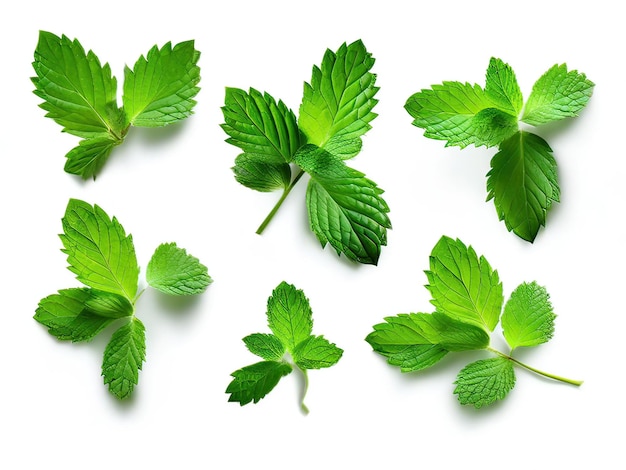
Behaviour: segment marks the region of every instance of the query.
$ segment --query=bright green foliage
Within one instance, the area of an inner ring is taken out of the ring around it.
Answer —
[[[552,338],[554,331],[554,320],[556,316],[553,312],[548,293],[545,288],[534,283],[522,283],[513,291],[502,315],[502,326],[504,336],[512,349],[522,346],[535,346],[547,342]]]
[[[525,240],[533,241],[540,226],[544,226],[548,210],[554,202],[559,202],[560,191],[557,179],[557,164],[547,143],[540,137],[531,133],[520,131],[500,144],[500,150],[491,161],[491,169],[487,175],[488,200],[493,199],[499,218],[504,221],[508,230],[512,231]]]
[[[487,69],[485,87],[466,83],[446,81],[414,94],[406,101],[405,108],[414,119],[413,124],[423,129],[426,137],[446,141],[446,146],[498,146],[499,150],[492,160],[487,182],[488,200],[493,199],[499,218],[504,221],[507,229],[525,240],[533,242],[541,226],[545,225],[546,214],[553,202],[559,202],[559,188],[556,171],[556,164],[549,145],[535,134],[519,131],[519,121],[535,125],[578,115],[591,96],[594,84],[582,74],[575,71],[568,72],[565,65],[555,65],[536,82],[525,106],[519,85],[511,67],[499,59],[492,58]]]
[[[267,303],[267,313],[268,325],[273,334],[256,333],[246,336],[243,340],[250,352],[264,359],[264,361],[239,369],[231,374],[233,378],[225,392],[230,394],[229,402],[238,402],[242,406],[252,401],[256,403],[274,388],[282,376],[289,374],[294,366],[302,372],[308,385],[307,370],[325,368],[337,364],[344,351],[321,336],[312,335],[312,312],[308,300],[302,291],[283,281],[273,292]],[[303,395],[301,406],[306,411]]]
[[[126,235],[123,226],[114,218],[110,218],[100,207],[78,200],[70,199],[62,222],[64,233],[60,236],[64,246],[63,252],[68,255],[68,268],[77,275],[77,279],[88,287],[64,289],[41,300],[34,316],[35,320],[47,327],[49,332],[60,340],[88,341],[105,328],[114,323],[124,323],[113,335],[104,353],[102,373],[111,393],[122,399],[130,395],[138,380],[138,373],[145,358],[145,333],[143,324],[135,315],[135,303],[141,293],[137,294],[139,268],[137,264],[132,237]],[[206,268],[184,250],[172,243],[160,245],[148,267],[152,280],[160,291],[174,295],[198,293],[203,292],[211,281]]]
[[[78,146],[66,154],[65,172],[80,175],[85,179],[96,176],[102,168],[114,147],[122,143],[131,125],[147,127],[161,126],[181,120],[190,115],[195,104],[193,98],[199,91],[197,84],[200,79],[198,66],[199,52],[194,49],[193,40],[178,44],[173,49],[169,42],[159,50],[156,46],[138,60],[133,70],[126,67],[123,94],[123,106],[119,107],[117,101],[117,82],[108,64],[101,65],[100,60],[92,51],[86,53],[78,40],[71,40],[65,36],[59,37],[49,32],[41,31],[34,55],[33,67],[36,73],[32,80],[35,86],[34,93],[45,101],[39,106],[67,132],[82,138]]]
[[[119,328],[112,336],[104,352],[104,357],[102,367],[102,375],[104,379],[104,383],[109,385],[109,389],[118,399],[123,399],[130,395],[138,381],[138,374],[145,359],[145,328],[142,322],[136,317],[132,317],[129,322]]]
[[[385,318],[383,323],[375,325],[366,340],[376,352],[386,357],[389,364],[400,367],[402,372],[419,371],[435,364],[450,352],[474,350],[486,350],[496,354],[495,358],[474,362],[463,369],[457,378],[455,391],[461,404],[470,404],[478,408],[505,397],[515,384],[513,365],[516,364],[543,376],[575,385],[582,385],[581,381],[570,380],[531,368],[511,356],[517,346],[534,346],[547,341],[552,337],[554,315],[545,289],[534,282],[522,284],[514,291],[504,307],[502,322],[505,338],[512,350],[508,355],[491,348],[489,332],[493,331],[499,320],[502,308],[502,287],[496,271],[492,270],[484,256],[478,257],[472,247],[467,247],[459,240],[454,240],[443,236],[433,249],[430,258],[430,271],[425,271],[429,282],[428,288],[433,297],[431,301],[437,309],[431,314],[423,313],[401,314]]]
[[[477,361],[469,364],[460,371],[457,378],[454,393],[458,395],[459,402],[463,405],[473,405],[476,409],[491,404],[497,400],[503,399],[511,390],[515,384],[515,375],[513,363],[508,359],[501,356]]]
[[[238,182],[254,190],[265,192],[282,189],[284,194],[256,232],[261,234],[294,186],[306,172],[311,176],[306,201],[311,228],[323,246],[329,244],[340,254],[360,263],[377,264],[382,246],[386,245],[386,230],[392,228],[387,215],[389,209],[381,195],[383,191],[361,173],[346,166],[342,161],[357,156],[362,146],[361,137],[371,128],[370,123],[377,115],[372,111],[377,102],[374,97],[378,90],[375,84],[376,75],[370,72],[375,61],[360,40],[348,45],[344,43],[335,53],[327,49],[320,67],[314,66],[310,85],[306,82],[298,117],[282,102],[252,88],[248,92],[234,88],[226,88],[223,129],[228,135],[227,142],[238,147],[244,152],[236,158],[233,171]]]
[[[208,273],[207,267],[201,264],[198,259],[188,254],[185,249],[177,247],[176,243],[164,243],[157,248],[149,262],[146,271],[146,280],[151,287],[170,295],[195,295],[203,292],[212,281]]]

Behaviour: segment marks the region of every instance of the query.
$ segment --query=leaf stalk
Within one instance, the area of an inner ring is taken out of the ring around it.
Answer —
[[[293,188],[304,174],[304,171],[300,169],[299,172],[290,184],[284,191],[281,197],[267,216],[263,221],[256,231],[257,234],[261,235],[265,229],[279,209],[284,201],[287,197]]]

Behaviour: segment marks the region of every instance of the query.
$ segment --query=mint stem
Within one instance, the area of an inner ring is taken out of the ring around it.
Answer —
[[[308,377],[308,375],[306,369],[302,369],[298,368],[302,373],[304,377],[304,386],[301,401],[301,409],[304,414],[308,414],[309,410],[307,406],[305,405],[304,400],[306,396],[308,389],[309,382]]]
[[[583,381],[581,380],[575,380],[566,378],[545,372],[525,364],[518,360],[508,355],[489,347],[488,350],[506,359],[510,360],[515,363],[524,368],[537,374],[548,378],[566,383],[573,385],[578,386],[582,385]]]
[[[293,188],[297,183],[305,172],[301,169],[294,179],[290,184],[284,191],[281,197],[271,211],[264,220],[258,228],[256,233],[260,235],[272,219],[282,204]]]

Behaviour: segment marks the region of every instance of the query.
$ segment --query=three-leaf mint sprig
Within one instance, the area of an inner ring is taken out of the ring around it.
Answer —
[[[82,138],[78,146],[69,151],[66,156],[65,172],[81,176],[85,179],[96,176],[102,168],[114,147],[122,143],[131,126],[144,127],[160,127],[179,121],[189,116],[196,103],[193,98],[199,92],[200,69],[197,65],[200,54],[194,47],[194,41],[181,42],[173,47],[169,42],[159,49],[156,45],[144,56],[139,58],[132,69],[125,67],[122,102],[122,108],[117,105],[117,79],[112,75],[109,63],[102,65],[98,57],[91,51],[86,53],[78,40],[71,40],[64,35],[60,38],[49,32],[41,31],[35,52],[33,66],[37,76],[31,79],[36,87],[34,93],[45,101],[39,106],[47,112],[46,116],[52,118],[63,127],[63,131]]]
[[[267,318],[271,334],[257,333],[246,336],[243,340],[250,352],[262,358],[263,361],[244,367],[232,373],[233,379],[226,389],[230,402],[239,402],[241,406],[252,402],[256,403],[270,392],[277,384],[282,377],[288,375],[295,367],[304,374],[305,385],[301,401],[301,409],[308,414],[304,401],[308,385],[308,377],[307,370],[325,368],[337,364],[344,351],[323,337],[312,335],[312,312],[308,300],[302,291],[283,281],[273,292],[267,303]]]
[[[69,264],[68,268],[85,287],[64,289],[41,300],[34,316],[35,320],[47,327],[49,332],[60,340],[89,341],[105,328],[114,323],[121,324],[112,335],[103,355],[102,375],[111,393],[121,400],[130,396],[138,380],[139,371],[145,359],[146,350],[145,329],[140,319],[135,316],[135,304],[143,291],[138,292],[139,268],[131,235],[126,235],[125,230],[116,218],[110,218],[99,206],[73,199],[68,204],[62,223],[64,233],[60,236]],[[202,293],[212,281],[205,266],[174,243],[164,243],[156,249],[147,266],[146,281],[153,288],[170,295],[192,295]]]
[[[503,301],[503,288],[498,275],[483,256],[479,257],[471,246],[467,248],[461,241],[443,236],[433,249],[430,258],[430,270],[425,272],[430,283],[426,286],[432,295],[433,313],[409,313],[385,318],[385,322],[374,326],[366,340],[376,352],[386,357],[389,364],[400,367],[403,372],[417,371],[431,367],[450,352],[486,350],[496,356],[470,363],[458,373],[455,391],[461,404],[479,408],[504,398],[512,389],[516,380],[514,367],[518,366],[552,379],[578,386],[583,383],[544,372],[520,362],[513,354],[518,347],[532,347],[546,342],[553,337],[555,315],[546,290],[535,282],[521,284],[511,294],[502,311]],[[504,337],[511,349],[507,354],[490,347],[490,335],[500,320]]]
[[[355,261],[370,264],[377,264],[381,249],[387,242],[387,229],[392,228],[388,216],[389,208],[381,195],[383,191],[362,173],[347,166],[344,161],[358,155],[362,145],[361,136],[371,128],[370,123],[377,115],[371,111],[378,101],[374,98],[379,88],[375,86],[376,75],[370,72],[375,60],[360,40],[349,45],[343,44],[335,53],[327,49],[320,67],[314,66],[311,82],[304,85],[304,93],[298,117],[282,102],[252,88],[248,91],[227,87],[223,111],[225,122],[222,127],[229,136],[227,142],[238,147],[244,152],[237,157],[233,169],[237,182],[256,191],[266,192],[282,189],[282,195],[270,213],[259,227],[257,233],[262,233],[293,188],[306,172],[310,177],[306,195],[306,204],[311,228],[324,248],[329,243],[336,251]]]
[[[582,72],[568,71],[565,64],[552,66],[535,84],[525,105],[521,91],[512,68],[500,59],[492,58],[487,69],[485,89],[476,84],[447,81],[416,93],[407,100],[405,108],[414,119],[413,125],[425,129],[425,137],[446,141],[446,146],[498,146],[498,151],[491,161],[491,168],[487,175],[487,200],[493,199],[499,219],[504,221],[507,228],[523,239],[533,242],[541,226],[545,226],[547,212],[553,203],[559,202],[560,192],[557,176],[557,164],[550,147],[544,139],[535,134],[519,128],[519,122],[535,126],[575,116],[583,109],[591,97],[594,85]]]

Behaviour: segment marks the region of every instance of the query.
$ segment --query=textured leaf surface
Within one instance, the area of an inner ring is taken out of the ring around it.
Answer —
[[[513,291],[505,306],[502,318],[503,333],[508,343],[512,349],[522,346],[535,346],[550,341],[554,332],[554,320],[556,316],[553,312],[552,306],[549,300],[549,295],[544,287],[540,286],[535,282],[522,284]]]
[[[532,125],[537,125],[570,117],[577,116],[586,105],[592,95],[594,83],[587,79],[585,75],[574,70],[568,72],[566,64],[553,66],[536,82],[526,104],[522,121]]]
[[[503,301],[502,285],[497,272],[493,270],[484,257],[479,258],[471,246],[467,248],[460,240],[456,240],[443,236],[433,249],[430,258],[430,270],[426,272],[429,283],[428,288],[432,296],[431,302],[439,312],[459,321],[475,325],[493,331],[499,319]]]
[[[138,381],[138,375],[144,361],[146,352],[145,337],[145,329],[143,323],[134,316],[129,322],[114,332],[104,352],[102,368],[102,374],[104,378],[104,383],[109,385],[109,391],[120,399],[124,399],[130,395]]]
[[[307,191],[307,207],[311,228],[324,247],[329,242],[338,253],[344,253],[348,258],[362,263],[377,264],[382,246],[387,244],[387,229],[392,227],[387,215],[389,208],[381,195],[383,191],[372,181],[359,172],[346,166],[343,161],[327,152],[311,145],[306,145],[296,155],[295,162],[311,176]]]
[[[35,51],[33,66],[37,76],[32,79],[36,87],[35,94],[45,101],[39,106],[47,112],[46,116],[52,118],[63,127],[63,131],[85,138],[95,137],[110,134],[120,136],[122,119],[116,103],[117,81],[112,75],[108,64],[102,66],[97,56],[90,50],[87,54],[78,40],[71,40],[65,36],[60,37],[48,32],[40,31],[38,44]]]
[[[303,142],[300,133],[294,113],[281,101],[277,103],[273,97],[267,93],[263,94],[253,88],[247,93],[243,90],[235,88],[226,88],[225,105],[222,109],[226,122],[221,126],[229,136],[227,142],[240,148],[246,153],[266,156],[266,162],[279,164],[292,161],[293,155]]]
[[[285,346],[288,352],[292,353],[298,344],[308,338],[312,332],[312,312],[308,300],[303,291],[295,288],[294,286],[283,281],[274,290],[267,303],[267,311],[268,325],[274,334]]]
[[[511,67],[500,59],[492,58],[487,69],[485,92],[490,99],[498,105],[498,108],[514,116],[518,116],[523,108],[523,97],[515,75]]]
[[[299,343],[293,351],[293,359],[299,368],[304,369],[319,369],[329,367],[337,363],[343,354],[343,350],[339,348],[333,343],[331,343],[322,336],[312,336]]]
[[[49,333],[61,340],[70,340],[74,342],[87,341],[91,339],[104,328],[110,324],[114,319],[97,315],[85,309],[85,305],[91,295],[90,289],[84,288],[73,288],[60,291],[41,300],[34,316],[35,320],[44,325],[48,328]]]
[[[99,290],[115,293],[124,296],[132,303],[136,294],[139,270],[131,235],[126,236],[124,229],[115,218],[111,219],[101,208],[76,199],[71,199],[68,204],[65,215],[62,221],[64,232],[60,237],[64,246],[63,252],[67,254],[69,266],[69,270],[76,274],[77,279],[86,285]]]
[[[66,154],[66,163],[64,168],[67,173],[79,175],[84,179],[93,178],[98,174],[108,159],[113,148],[122,141],[114,140],[108,136],[85,139],[80,141],[78,146],[75,147]]]
[[[515,385],[515,375],[512,362],[505,358],[498,357],[477,361],[470,364],[461,370],[455,382],[456,386],[454,393],[458,395],[459,402],[464,405],[473,405],[476,409],[491,404],[497,400],[503,399]]]
[[[125,66],[125,77],[123,89],[123,103],[128,122],[135,126],[152,127],[163,126],[183,119],[191,115],[196,102],[193,98],[199,92],[200,70],[197,64],[200,54],[194,47],[194,41],[186,41],[173,46],[168,42],[160,49],[155,45],[148,53],[146,57],[141,56],[137,61],[132,70]]]
[[[487,176],[488,200],[493,199],[500,220],[504,220],[507,229],[525,240],[533,242],[541,226],[545,225],[547,211],[553,203],[559,201],[560,191],[557,179],[557,165],[549,145],[539,136],[526,132],[520,132],[501,143],[499,152],[491,159],[491,169]]]
[[[268,361],[280,361],[283,357],[286,350],[284,345],[275,335],[270,334],[254,333],[242,339],[250,352]]]
[[[229,402],[239,402],[241,406],[251,402],[257,403],[261,399],[267,395],[276,385],[283,376],[287,375],[292,371],[291,366],[283,362],[265,361],[241,368],[230,375],[234,378],[226,389],[226,393],[230,393]]]
[[[89,289],[89,296],[85,301],[85,310],[102,317],[116,319],[132,315],[134,311],[134,306],[124,297],[110,292],[100,291],[93,289]]]
[[[203,292],[212,281],[208,273],[207,267],[200,263],[198,259],[187,253],[185,249],[177,247],[176,243],[164,243],[157,248],[148,264],[146,271],[146,280],[151,287],[170,295],[194,295]]]
[[[331,138],[335,138],[335,147],[338,140],[349,141],[357,139],[371,128],[369,123],[377,116],[372,111],[378,100],[373,99],[379,88],[375,86],[376,75],[370,72],[375,60],[365,47],[360,40],[349,45],[343,44],[336,53],[327,49],[320,67],[314,66],[310,85],[305,82],[303,99],[299,112],[298,124],[307,138],[307,142],[324,148]]]
[[[496,145],[517,130],[517,117],[499,108],[499,104],[492,100],[479,85],[464,84],[459,82],[444,82],[440,85],[433,85],[431,89],[425,89],[411,96],[405,104],[405,108],[414,119],[413,124],[425,130],[424,135],[429,138],[446,141],[446,146],[458,146],[462,148],[472,144],[476,146],[484,145],[488,147]]]
[[[241,184],[249,188],[262,192],[269,192],[281,188],[287,188],[291,181],[291,169],[288,163],[276,161],[272,158],[259,154],[244,153],[239,155],[235,161],[235,166],[232,168],[235,175],[235,179]]]

